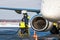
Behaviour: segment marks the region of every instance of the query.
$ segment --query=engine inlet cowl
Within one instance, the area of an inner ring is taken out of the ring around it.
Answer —
[[[41,31],[46,31],[52,28],[52,22],[50,22],[45,19],[41,16],[39,15],[35,15],[33,18],[32,16],[31,25],[34,30]]]

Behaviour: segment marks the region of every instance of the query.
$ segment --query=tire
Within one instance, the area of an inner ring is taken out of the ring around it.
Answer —
[[[59,30],[55,27],[57,26],[53,26],[53,27],[50,31],[51,34],[59,34]]]

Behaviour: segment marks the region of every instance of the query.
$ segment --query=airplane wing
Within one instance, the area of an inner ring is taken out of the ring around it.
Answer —
[[[0,27],[1,28],[0,31],[1,33],[0,34],[14,34],[18,31],[19,28],[14,26],[14,27],[9,26],[11,27],[5,27],[4,29],[4,25],[3,27]],[[15,10],[13,11],[18,10],[22,10],[20,11],[25,10],[27,10],[29,12],[33,12],[40,13],[40,10],[38,9],[26,8],[15,8],[3,7],[0,6],[0,9],[7,10]],[[8,21],[10,20],[0,20],[1,22],[5,21],[10,22],[14,22],[12,21],[16,22],[17,21],[18,22],[20,20],[16,21],[18,20],[13,21],[15,20],[11,21],[13,20]],[[2,32],[2,30],[3,30],[3,31]],[[9,32],[10,32],[11,33],[9,33]]]
[[[40,10],[39,9],[27,8],[14,8],[4,7],[0,7],[0,9],[11,10],[27,10],[29,12],[33,12],[40,13]]]

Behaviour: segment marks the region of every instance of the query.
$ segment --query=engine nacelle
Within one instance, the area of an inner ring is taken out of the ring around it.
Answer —
[[[46,31],[50,30],[53,26],[52,27],[53,23],[48,21],[45,19],[40,15],[36,15],[32,17],[31,22],[32,23],[30,23],[32,28],[37,31]]]

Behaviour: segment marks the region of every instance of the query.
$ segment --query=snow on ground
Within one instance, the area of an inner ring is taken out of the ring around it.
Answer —
[[[19,27],[19,22],[0,22],[0,27]],[[29,23],[29,27],[32,27],[30,25],[30,21]]]
[[[0,27],[19,27],[19,22],[0,22]]]

